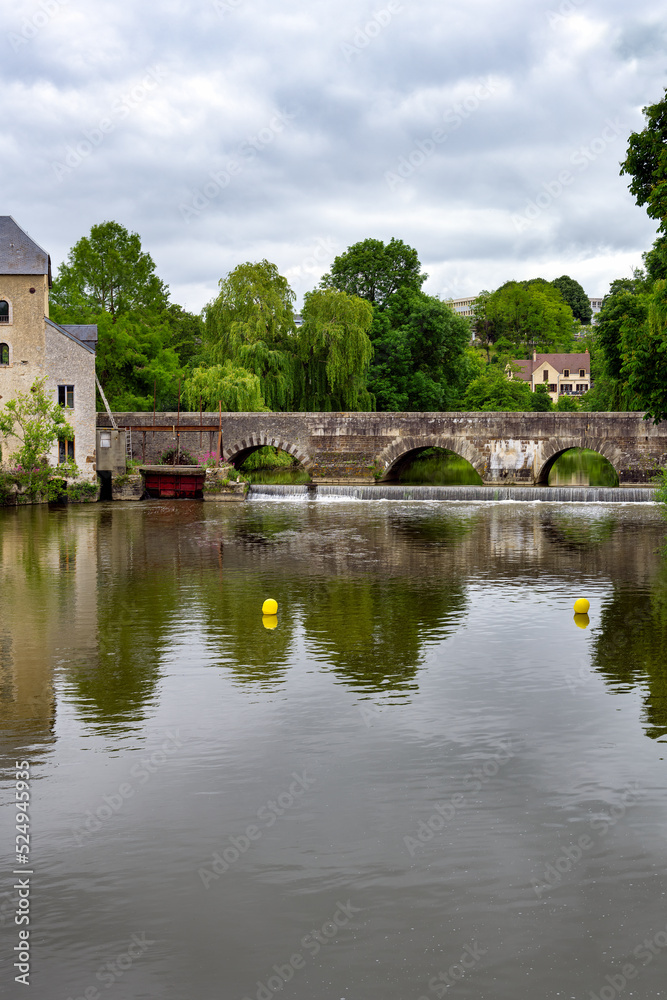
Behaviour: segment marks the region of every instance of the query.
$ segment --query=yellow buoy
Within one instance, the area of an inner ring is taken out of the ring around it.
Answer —
[[[262,615],[262,621],[264,626],[266,630],[271,630],[276,628],[278,623],[277,615]]]
[[[272,616],[277,614],[278,606],[277,602],[273,599],[266,599],[263,604],[262,609],[262,614]]]
[[[576,614],[587,614],[590,607],[590,602],[584,598],[580,598],[575,601],[574,606],[574,610]]]
[[[574,622],[579,628],[586,629],[590,623],[590,620],[588,615],[584,613],[575,613],[573,617]]]

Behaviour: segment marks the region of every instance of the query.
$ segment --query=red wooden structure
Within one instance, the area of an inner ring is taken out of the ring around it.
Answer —
[[[150,472],[145,473],[145,489],[149,496],[163,498],[194,498],[202,495],[205,476],[204,472],[198,475],[183,475],[176,472]]]

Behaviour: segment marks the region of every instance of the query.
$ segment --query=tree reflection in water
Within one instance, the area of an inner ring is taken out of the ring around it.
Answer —
[[[592,649],[592,667],[603,675],[613,689],[620,692],[639,687],[644,697],[644,724],[647,735],[654,740],[667,735],[667,553],[663,558],[660,572],[649,587],[644,590],[616,585],[612,598],[602,607],[599,632]]]

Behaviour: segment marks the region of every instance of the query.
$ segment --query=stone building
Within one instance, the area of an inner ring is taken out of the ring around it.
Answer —
[[[532,392],[540,384],[547,384],[550,397],[554,403],[563,395],[581,396],[591,388],[590,368],[590,356],[587,350],[583,353],[558,353],[548,354],[533,352],[533,360],[515,359],[510,363],[519,368],[518,372],[509,371],[509,376],[529,382]]]
[[[37,378],[46,377],[47,394],[65,408],[68,421],[74,428],[74,441],[55,443],[49,456],[50,463],[54,466],[73,456],[83,478],[95,479],[96,473],[96,430],[95,353],[98,327],[89,325],[58,325],[49,319],[49,290],[52,284],[50,256],[9,216],[0,216],[0,408],[19,393],[27,393]],[[5,454],[2,459],[6,463],[9,456]]]

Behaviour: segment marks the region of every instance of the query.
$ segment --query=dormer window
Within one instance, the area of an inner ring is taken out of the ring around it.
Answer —
[[[0,343],[0,366],[9,366],[9,346],[5,343]]]
[[[1,299],[0,302],[0,324],[9,324],[11,320],[11,312],[9,303],[7,300]]]
[[[570,370],[567,368],[563,370],[563,377],[567,378],[570,377]]]
[[[585,369],[580,369],[579,372],[579,376],[582,378],[586,376],[586,372]]]

